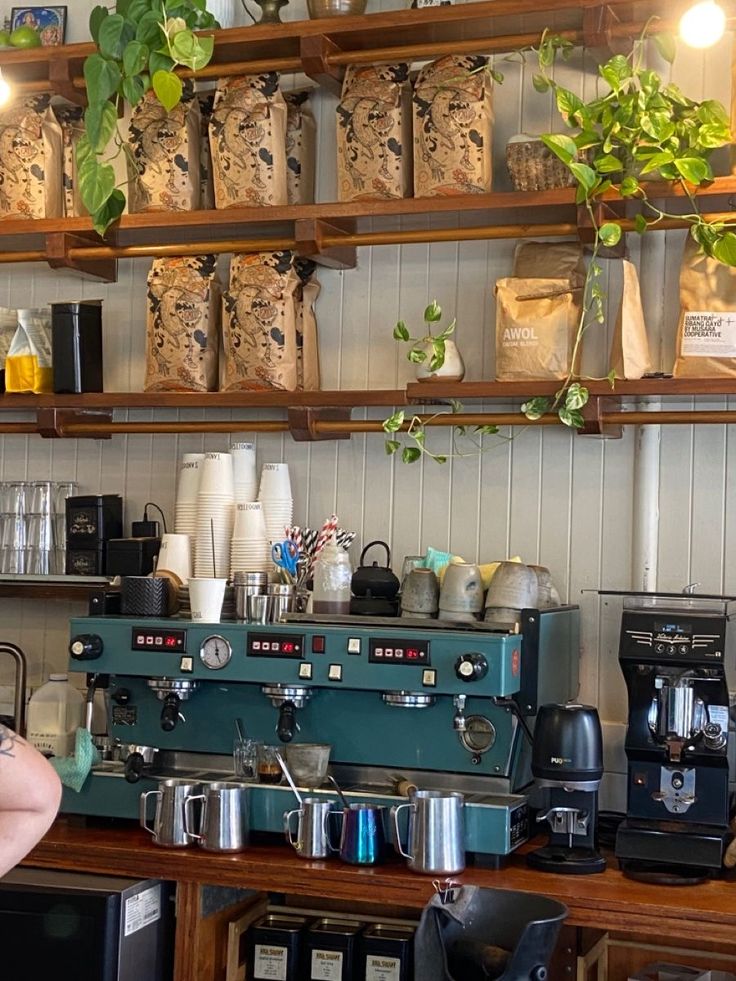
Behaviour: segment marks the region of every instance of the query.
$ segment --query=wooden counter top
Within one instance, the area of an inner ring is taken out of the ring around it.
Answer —
[[[287,845],[254,845],[244,852],[232,855],[209,853],[197,849],[175,850],[154,846],[148,834],[136,828],[115,829],[73,826],[61,818],[23,864],[42,867],[136,876],[152,876],[187,882],[245,887],[315,898],[321,897],[422,908],[434,892],[430,878],[411,873],[399,859],[375,868],[357,868],[337,861],[317,862],[301,861]],[[497,871],[472,867],[456,879],[462,883],[539,892],[563,901],[570,909],[569,925],[645,935],[653,938],[719,942],[736,946],[736,881],[733,877],[688,887],[665,887],[631,881],[613,867],[601,875],[583,876],[545,874],[529,869],[521,856],[514,856],[506,869]]]

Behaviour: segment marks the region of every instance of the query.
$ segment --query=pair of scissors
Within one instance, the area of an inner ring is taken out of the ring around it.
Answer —
[[[284,540],[283,542],[274,544],[271,550],[271,556],[274,563],[289,574],[292,578],[296,576],[299,557],[299,550],[296,544],[290,540]]]

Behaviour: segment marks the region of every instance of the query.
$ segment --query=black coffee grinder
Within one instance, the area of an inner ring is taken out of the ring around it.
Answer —
[[[625,748],[628,761],[627,816],[618,829],[615,852],[623,871],[634,878],[675,883],[695,882],[719,873],[726,848],[731,840],[728,749],[730,713],[727,672],[734,670],[736,598],[672,594],[629,594],[624,600],[618,656],[628,690],[629,716]]]
[[[587,874],[603,872],[607,861],[596,851],[595,841],[598,807],[598,791],[603,772],[601,724],[595,707],[576,704],[548,704],[540,707],[535,726],[532,753],[532,773],[546,801],[536,821],[547,821],[551,829],[549,844],[527,855],[527,864],[539,870],[572,874]]]

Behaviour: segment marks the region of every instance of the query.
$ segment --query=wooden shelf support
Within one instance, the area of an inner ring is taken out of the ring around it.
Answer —
[[[584,47],[592,51],[599,61],[610,58],[613,54],[627,53],[631,45],[630,38],[614,32],[614,27],[621,27],[621,20],[616,11],[608,3],[602,3],[597,5],[584,8],[582,30]]]
[[[64,232],[52,232],[46,235],[46,250],[47,262],[52,269],[59,269],[66,268],[74,271],[108,283],[117,283],[118,271],[118,258],[92,258],[85,256],[70,256],[70,250],[92,248],[100,244],[96,234],[81,235]]]
[[[111,410],[100,410],[94,411],[79,409],[64,409],[41,406],[37,412],[37,432],[44,438],[63,438],[68,435],[64,428],[71,423],[97,423],[108,424],[112,423],[113,414]],[[87,438],[111,439],[110,432],[95,434]],[[75,438],[85,438],[86,434],[75,434]]]
[[[596,224],[599,228],[604,222],[611,221],[621,224],[625,233],[633,223],[629,220],[622,220],[621,216],[615,212],[608,202],[600,201],[593,201],[592,206]],[[577,210],[578,224],[578,235],[582,243],[592,244],[595,239],[595,230],[586,205],[580,205]],[[606,247],[601,244],[599,248],[599,254],[601,258],[623,258],[627,255],[626,235],[622,234],[617,245],[610,247]]]
[[[52,92],[61,96],[70,102],[83,107],[87,106],[87,99],[86,88],[75,84],[75,75],[70,59],[65,57],[59,57],[49,60],[49,82]]]
[[[312,408],[308,407],[293,407],[288,409],[288,421],[290,434],[295,442],[303,442],[351,439],[351,432],[321,431],[315,426],[315,422],[326,423],[336,422],[345,423],[351,420],[351,409],[335,407]]]
[[[324,88],[339,96],[341,94],[344,69],[330,64],[330,56],[340,53],[341,49],[332,39],[324,35],[307,35],[300,38],[300,54],[304,73]]]
[[[313,259],[323,266],[338,269],[353,269],[357,263],[357,252],[355,246],[334,244],[335,239],[339,240],[344,236],[355,234],[356,221],[348,219],[336,219],[330,222],[319,219],[297,219],[295,225],[296,253]],[[328,243],[324,241],[328,236],[332,241]]]
[[[592,395],[582,410],[582,414],[585,421],[583,427],[577,431],[580,435],[597,436],[612,439],[621,439],[623,432],[623,426],[619,423],[612,423],[606,419],[606,415],[611,412],[616,412],[620,410],[620,399],[610,396]]]

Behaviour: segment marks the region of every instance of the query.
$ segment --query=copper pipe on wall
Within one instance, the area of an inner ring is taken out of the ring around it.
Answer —
[[[254,251],[272,251],[291,250],[296,248],[296,240],[287,238],[249,239],[167,245],[152,244],[127,246],[107,246],[73,247],[68,250],[68,258],[72,260],[118,259],[170,256],[176,257],[206,253],[221,254]]]
[[[38,433],[38,428],[36,422],[0,422],[0,435],[34,435]]]
[[[159,434],[226,433],[248,431],[255,432],[274,433],[289,432],[289,426],[287,420],[246,420],[242,420],[147,422],[111,422],[97,423],[69,422],[60,426],[60,436],[65,437],[91,437],[127,434]],[[36,432],[35,425],[30,431]]]

